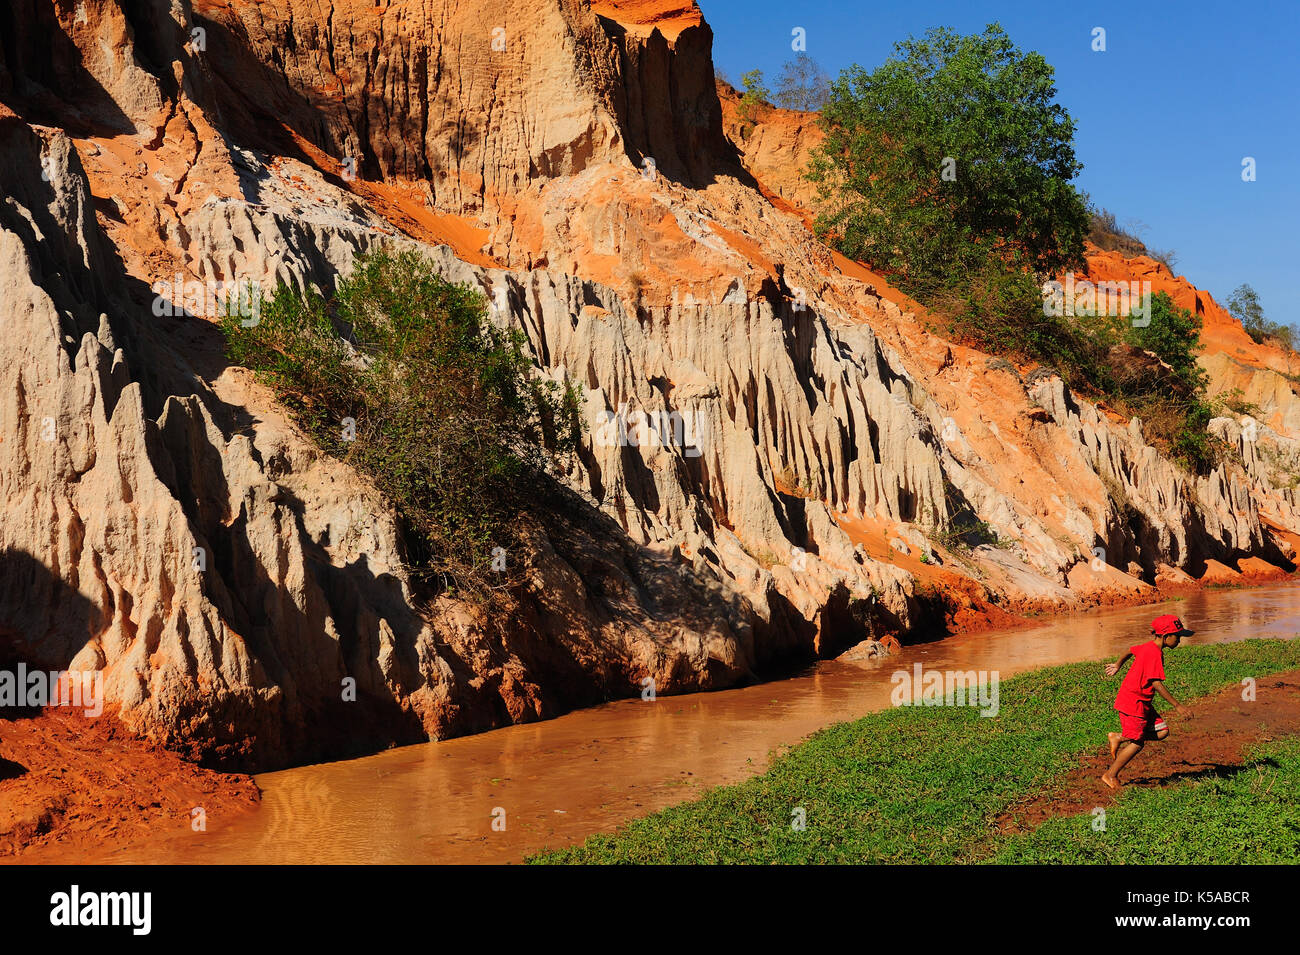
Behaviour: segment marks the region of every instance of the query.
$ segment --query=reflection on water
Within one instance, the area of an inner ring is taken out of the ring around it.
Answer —
[[[720,784],[740,780],[764,768],[773,749],[796,742],[818,728],[888,706],[891,673],[919,661],[927,668],[998,670],[1003,678],[1039,666],[1112,656],[1146,636],[1150,619],[1164,610],[1151,606],[1054,617],[1041,627],[960,636],[910,648],[887,660],[862,663],[824,661],[798,677],[735,690],[614,703],[541,723],[511,727],[472,737],[400,748],[365,758],[293,769],[256,777],[265,794],[260,809],[225,823],[209,816],[207,833],[175,832],[150,843],[105,854],[93,861],[193,863],[353,863],[510,862],[543,847],[567,845]],[[1172,606],[1197,633],[1190,644],[1300,635],[1300,586],[1283,584],[1258,589],[1202,592]],[[505,811],[506,831],[492,831],[493,813]],[[82,861],[80,857],[35,856],[32,861]]]

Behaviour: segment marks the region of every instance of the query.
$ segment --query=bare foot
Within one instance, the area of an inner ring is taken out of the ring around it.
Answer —
[[[1111,778],[1108,774],[1104,773],[1101,777],[1102,782],[1109,788],[1113,790],[1117,789],[1119,785],[1118,780]]]
[[[1108,736],[1110,755],[1112,762],[1115,759],[1118,745],[1122,737],[1122,733],[1110,732]]]

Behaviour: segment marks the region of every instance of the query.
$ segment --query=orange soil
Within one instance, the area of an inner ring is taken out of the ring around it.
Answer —
[[[386,183],[358,178],[344,180],[340,178],[337,183],[364,200],[385,219],[414,239],[436,245],[448,245],[462,261],[488,268],[502,268],[502,264],[482,251],[489,238],[489,230],[475,226],[460,216],[437,213],[426,203],[418,184],[405,182]],[[322,173],[331,177],[341,177],[342,169],[338,161],[285,125],[283,131],[292,141],[304,159]]]
[[[893,286],[882,275],[863,263],[849,258],[838,252],[830,249],[835,266],[840,273],[867,283],[873,286],[877,295],[898,306],[902,310],[914,313],[920,319],[929,319],[933,314],[923,305]]]
[[[909,544],[910,553],[904,554],[889,546],[890,538],[898,536],[875,522],[835,513],[834,518],[853,543],[861,546],[870,558],[902,568],[912,574],[918,581],[917,593],[931,592],[943,601],[945,630],[950,633],[964,633],[1013,627],[1031,622],[1029,614],[1041,608],[1031,602],[1009,603],[1007,607],[996,606],[988,598],[988,590],[977,581],[950,568],[956,560],[949,554],[944,554],[945,565],[922,562],[916,549]]]
[[[742,235],[724,227],[716,222],[710,222],[709,228],[725,240],[728,245],[753,265],[766,271],[774,280],[777,276],[777,271],[771,260],[765,255],[758,244]],[[677,223],[669,214],[668,219],[672,219],[672,223],[675,228]]]
[[[52,706],[31,717],[0,721],[0,858],[18,856],[30,848],[57,844],[71,848],[125,844],[160,830],[190,829],[193,809],[201,806],[208,822],[252,809],[261,797],[251,777],[205,770],[158,746],[130,735],[112,715],[89,718],[76,709]]]

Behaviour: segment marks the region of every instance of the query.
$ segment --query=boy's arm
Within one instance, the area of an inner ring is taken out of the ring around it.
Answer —
[[[1165,686],[1164,681],[1160,680],[1152,681],[1152,688],[1157,692],[1181,714],[1187,714],[1187,708],[1174,699]]]
[[[1104,673],[1108,676],[1115,676],[1123,666],[1133,655],[1130,651],[1126,651],[1118,660],[1106,665]]]

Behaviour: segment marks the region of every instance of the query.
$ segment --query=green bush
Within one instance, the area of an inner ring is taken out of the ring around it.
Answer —
[[[1206,375],[1196,362],[1201,324],[1199,317],[1176,306],[1165,292],[1151,296],[1148,326],[1134,326],[1134,315],[1076,317],[1047,314],[1040,289],[1032,275],[989,268],[970,276],[965,290],[937,289],[917,295],[935,310],[949,317],[948,333],[971,341],[984,350],[1037,362],[1058,372],[1071,388],[1143,420],[1146,440],[1194,473],[1205,473],[1218,463],[1220,447],[1205,430],[1216,410],[1205,394]],[[1144,359],[1134,365],[1123,345],[1153,353],[1162,365]]]
[[[948,317],[948,333],[969,341],[992,354],[1008,354],[1042,364],[1058,372],[1071,387],[1095,395],[1113,394],[1117,387],[1110,361],[1110,349],[1123,340],[1122,322],[1114,317],[1076,318],[1049,314],[1043,307],[1042,287],[1032,274],[988,266],[969,275],[963,288],[928,287],[913,293],[934,311]]]
[[[1189,310],[1178,307],[1167,293],[1161,292],[1151,296],[1149,324],[1136,326],[1131,320],[1126,323],[1125,339],[1132,345],[1153,352],[1170,370],[1150,384],[1150,390],[1164,390],[1171,387],[1180,392],[1191,393],[1202,391],[1207,381],[1207,374],[1196,362],[1200,344],[1201,319]]]
[[[1215,414],[1215,405],[1206,397],[1205,386],[1209,376],[1195,361],[1200,345],[1201,318],[1186,309],[1179,308],[1167,293],[1161,292],[1150,297],[1149,325],[1135,326],[1131,320],[1126,321],[1125,339],[1128,344],[1154,353],[1163,365],[1156,372],[1128,382],[1113,398],[1144,419],[1146,439],[1194,472],[1206,473],[1220,461],[1220,447],[1207,432],[1208,423]]]
[[[751,123],[755,122],[757,118],[759,107],[769,101],[771,95],[769,90],[763,85],[763,75],[761,70],[755,69],[742,74],[741,78],[743,91],[738,108],[738,114],[743,121]]]
[[[393,506],[402,523],[411,571],[443,588],[456,587],[484,597],[504,579],[489,574],[494,546],[510,547],[527,500],[518,491],[524,478],[545,470],[553,457],[572,451],[580,434],[579,393],[533,376],[521,331],[500,329],[489,321],[484,297],[471,286],[450,283],[437,274],[430,262],[414,252],[365,256],[329,299],[282,285],[263,304],[259,323],[245,329],[236,315],[225,322],[230,359],[259,373],[323,450],[346,461],[370,478]]]
[[[1113,214],[1090,206],[1070,182],[1080,169],[1073,150],[1074,122],[1055,101],[1054,71],[1039,54],[1020,52],[996,23],[978,36],[961,36],[942,28],[897,44],[893,56],[871,74],[856,65],[842,73],[820,115],[827,140],[815,153],[806,175],[819,185],[824,209],[817,221],[818,231],[848,256],[870,262],[949,323],[948,331],[992,353],[1015,355],[1058,371],[1072,388],[1144,417],[1147,439],[1194,471],[1204,472],[1217,462],[1217,452],[1204,428],[1213,414],[1204,394],[1204,376],[1196,363],[1201,320],[1160,294],[1152,298],[1150,325],[1137,328],[1126,315],[1053,315],[1044,307],[1042,279],[1083,265],[1083,238],[1090,235],[1104,248],[1147,252],[1139,239],[1118,227]],[[1141,351],[1153,352],[1167,368],[1143,358]]]

